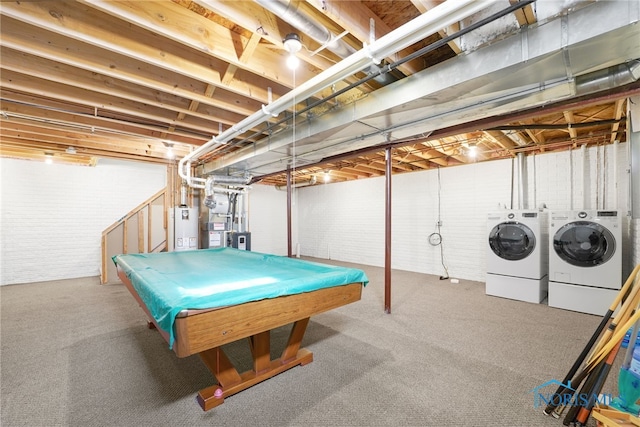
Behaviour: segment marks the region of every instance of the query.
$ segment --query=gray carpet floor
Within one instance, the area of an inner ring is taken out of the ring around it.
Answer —
[[[461,280],[457,285],[434,276],[400,271],[393,271],[392,314],[384,313],[384,271],[380,268],[330,262],[364,269],[372,281],[364,288],[362,301],[313,317],[302,344],[314,353],[314,363],[294,368],[225,400],[224,404],[204,413],[194,400],[197,392],[215,382],[198,357],[177,358],[157,332],[146,328],[146,316],[122,284],[100,285],[97,277],[1,287],[0,362],[1,426],[215,426],[562,426],[562,421],[545,416],[535,405],[535,388],[552,379],[562,380],[600,321],[600,317],[484,295],[484,283]],[[250,366],[250,354],[245,340],[226,345],[228,355],[241,369]],[[272,352],[277,353],[289,334],[286,326],[273,332]],[[620,365],[615,366],[602,392],[617,395],[617,373]],[[553,394],[554,386],[545,391]]]

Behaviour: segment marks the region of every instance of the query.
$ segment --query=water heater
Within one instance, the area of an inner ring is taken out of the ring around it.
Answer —
[[[184,206],[176,206],[174,209],[174,250],[177,251],[198,249],[198,213],[197,209]]]

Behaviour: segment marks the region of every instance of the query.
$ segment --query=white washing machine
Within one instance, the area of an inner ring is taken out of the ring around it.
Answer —
[[[486,294],[506,298],[534,303],[540,303],[546,298],[548,285],[548,228],[547,213],[543,211],[531,210],[506,210],[488,214],[488,250],[487,261]]]
[[[550,212],[549,231],[549,306],[604,316],[622,286],[622,219],[617,211],[582,210],[584,211],[554,211]]]

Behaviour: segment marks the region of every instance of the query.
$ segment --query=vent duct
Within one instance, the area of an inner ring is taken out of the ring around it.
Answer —
[[[289,0],[254,0],[260,5],[294,27],[304,35],[314,40],[338,56],[343,59],[351,55],[357,51],[354,48],[341,39],[337,38],[333,33],[304,12],[298,9],[296,2]],[[372,64],[369,70],[370,74],[379,74],[374,80],[381,84],[386,85],[398,80],[389,72],[379,73],[384,67],[380,65]]]
[[[636,59],[627,62],[579,76],[575,77],[576,91],[577,95],[583,95],[619,87],[640,80],[640,60]]]

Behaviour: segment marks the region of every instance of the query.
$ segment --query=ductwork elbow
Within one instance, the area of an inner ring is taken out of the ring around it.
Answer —
[[[583,95],[616,88],[640,80],[640,59],[635,59],[630,61],[576,77],[575,82],[577,95]]]

